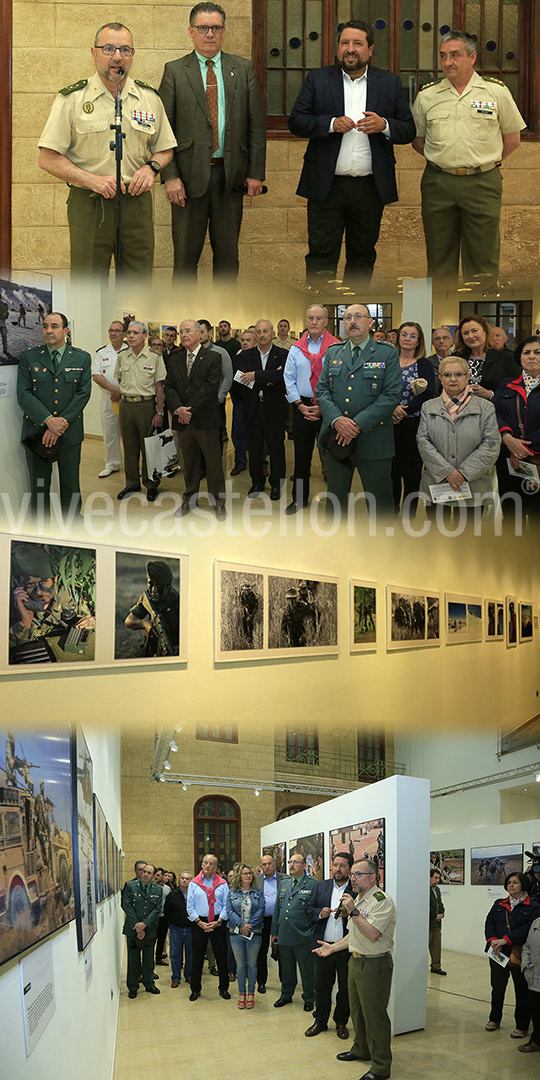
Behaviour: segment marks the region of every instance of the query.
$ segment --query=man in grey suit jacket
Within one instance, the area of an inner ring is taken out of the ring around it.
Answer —
[[[166,65],[159,90],[171,126],[178,135],[178,147],[171,163],[163,172],[167,198],[171,201],[175,275],[195,276],[208,225],[213,253],[214,275],[236,276],[238,272],[238,242],[243,210],[243,195],[255,196],[261,194],[265,167],[266,140],[265,121],[253,67],[247,59],[221,52],[226,14],[218,4],[198,3],[190,13],[189,32],[195,51]]]
[[[256,885],[263,893],[265,901],[265,909],[261,944],[257,964],[257,974],[258,992],[262,994],[266,993],[266,985],[268,973],[267,957],[271,931],[272,919],[280,883],[286,875],[276,871],[275,859],[270,854],[263,854],[260,862],[262,873],[256,877]]]

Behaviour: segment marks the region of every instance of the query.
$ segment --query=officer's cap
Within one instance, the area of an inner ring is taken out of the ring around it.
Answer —
[[[163,560],[150,560],[146,567],[148,576],[157,584],[165,586],[167,585],[171,585],[173,577],[170,567]]]
[[[18,572],[28,576],[38,576],[43,579],[55,576],[53,566],[49,556],[39,544],[21,543],[17,547],[13,554],[13,564]]]

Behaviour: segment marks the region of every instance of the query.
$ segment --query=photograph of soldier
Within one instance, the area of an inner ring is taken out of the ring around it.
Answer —
[[[262,850],[262,855],[269,855],[274,859],[275,865],[276,872],[287,874],[286,846],[286,842],[264,846]]]
[[[486,633],[486,640],[502,640],[504,637],[504,601],[488,600],[485,603]]]
[[[375,648],[377,639],[376,588],[374,584],[351,580],[351,600],[352,604],[351,621],[352,630],[351,651],[368,651]]]
[[[95,652],[96,549],[72,547],[19,541],[11,541],[10,576],[9,664],[23,664],[94,661]]]
[[[93,764],[82,729],[78,727],[72,736],[71,752],[73,811],[73,842],[75,901],[78,949],[82,953],[97,930],[94,849],[93,795]]]
[[[220,573],[220,632],[219,637],[221,653],[260,650],[263,646],[263,618],[264,612],[263,575],[247,572],[222,569]]]
[[[21,352],[35,346],[41,346],[43,342],[42,327],[44,314],[50,312],[52,305],[52,294],[50,284],[41,288],[36,288],[21,281],[0,278],[0,366],[17,365]],[[24,310],[24,319],[20,313],[21,305]],[[44,276],[44,283],[51,280]]]
[[[471,860],[470,881],[471,885],[504,885],[505,880],[508,875],[523,872],[523,855],[524,849],[523,844],[512,844],[487,848],[471,848]]]
[[[520,642],[533,640],[533,611],[532,604],[528,602],[527,603],[519,601],[519,636]]]
[[[289,841],[289,859],[296,854],[304,856],[306,863],[306,867],[305,871],[308,876],[320,881],[324,879],[324,833],[317,833]]]
[[[108,892],[107,867],[107,850],[106,819],[100,803],[95,794],[93,795],[94,818],[95,869],[95,881],[96,903],[100,903],[107,898]]]
[[[387,611],[388,615],[388,649],[420,647],[440,644],[440,600],[438,596],[409,590],[399,590],[388,585]]]
[[[506,626],[507,640],[506,638],[507,647],[513,647],[517,646],[517,601],[515,596],[506,595]]]
[[[348,851],[356,863],[360,860],[369,859],[378,866],[380,887],[384,889],[385,867],[385,818],[375,819],[331,830],[329,834],[330,852],[331,861],[339,851]]]
[[[270,575],[268,579],[268,649],[317,649],[324,646],[337,647],[337,584],[332,582]]]
[[[180,564],[178,559],[149,558],[145,555],[117,551],[116,565],[115,659],[175,657],[179,655],[180,621]]]
[[[452,850],[436,851],[430,852],[430,869],[436,869],[440,875],[440,885],[464,885],[464,859],[465,853],[464,849],[450,849]]]
[[[15,729],[0,731],[0,834],[3,838],[2,859],[3,871],[0,875],[0,965],[75,918],[71,805],[71,773],[64,763],[70,760],[69,733],[67,729],[47,730],[47,735]]]

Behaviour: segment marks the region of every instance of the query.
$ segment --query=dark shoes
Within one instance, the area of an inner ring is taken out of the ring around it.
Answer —
[[[322,1023],[316,1020],[303,1034],[307,1037],[313,1037],[327,1030],[327,1025]]]
[[[346,1052],[342,1052],[337,1055],[337,1060],[345,1061],[370,1060],[368,1059],[361,1058],[350,1050]]]
[[[117,493],[117,499],[122,500],[127,497],[132,493],[140,491],[140,487],[134,488],[130,488],[126,487]]]
[[[151,986],[153,987],[148,987],[146,988],[146,992],[156,995],[160,995],[160,990],[155,986]]]
[[[169,966],[167,961],[163,959],[161,959],[156,961],[156,966]]]
[[[281,494],[281,488],[278,484],[278,486],[271,486],[270,499],[272,501],[279,501]]]
[[[274,1002],[274,1007],[279,1008],[291,1003],[292,1003],[292,999],[284,999],[280,997],[277,1001]]]
[[[177,988],[180,984],[180,982],[175,980],[172,980],[171,983],[171,988]]]
[[[258,993],[263,994],[267,993],[266,992],[266,986],[264,985],[259,985],[258,988]]]
[[[148,502],[155,502],[159,488],[153,488],[147,489],[146,498]]]
[[[540,1052],[540,1045],[539,1045],[531,1040],[525,1044],[518,1047],[518,1051],[525,1053]]]
[[[215,510],[216,519],[222,521],[227,518],[227,511],[225,506],[222,502],[216,505]]]
[[[235,476],[239,475],[244,471],[246,470],[246,466],[241,467],[237,466],[234,467],[234,468],[230,470],[230,474],[231,476]]]
[[[447,974],[448,973],[440,968],[431,968],[430,970],[432,974],[437,974],[441,976],[446,976]]]
[[[231,996],[229,992],[226,990],[220,990],[219,993],[222,998],[226,1000],[231,1000]]]
[[[250,488],[248,492],[248,498],[255,498],[263,492],[265,487],[264,483],[260,484],[253,484]]]
[[[312,1002],[304,1002],[303,1009],[306,1012],[312,1012],[314,1007],[314,1002],[310,1001]]]
[[[137,990],[129,990],[128,997],[131,999],[135,999],[137,996]],[[518,1049],[522,1049],[521,1047]]]
[[[339,1038],[345,1040],[349,1038],[349,1033],[348,1028],[344,1025],[336,1025],[336,1033]]]
[[[192,991],[189,997],[189,1001],[194,1001],[198,999],[200,996],[200,992]]]
[[[293,501],[285,508],[285,514],[290,516],[296,514],[300,510],[304,508],[304,504]]]
[[[359,1080],[388,1080],[391,1074],[375,1074],[371,1071],[367,1071]]]

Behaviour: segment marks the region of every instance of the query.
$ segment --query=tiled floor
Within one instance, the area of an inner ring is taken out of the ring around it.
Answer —
[[[209,1075],[231,1075],[237,1080],[338,1080],[358,1080],[370,1066],[362,1063],[340,1063],[335,1055],[352,1044],[337,1039],[333,1025],[319,1037],[306,1039],[303,1033],[312,1021],[310,1015],[304,1013],[298,989],[292,1007],[274,1011],[273,1004],[279,995],[276,966],[272,963],[266,996],[257,995],[253,1012],[238,1012],[234,990],[230,1003],[219,998],[216,978],[204,975],[202,996],[193,1004],[188,1001],[189,990],[185,983],[173,990],[169,986],[170,968],[160,968],[160,998],[141,992],[135,1000],[129,1000],[124,984],[121,993],[114,1080],[154,1080],[164,1072],[181,1072],[182,1080],[208,1080]],[[420,1077],[441,1080],[513,1080],[538,1078],[540,1070],[540,1054],[523,1055],[516,1050],[521,1043],[509,1037],[514,1027],[512,988],[508,989],[502,1028],[491,1034],[483,1029],[489,1013],[489,973],[485,959],[456,953],[444,953],[443,964],[449,974],[445,978],[429,975],[427,1030],[399,1036],[393,1040],[393,1079]]]

